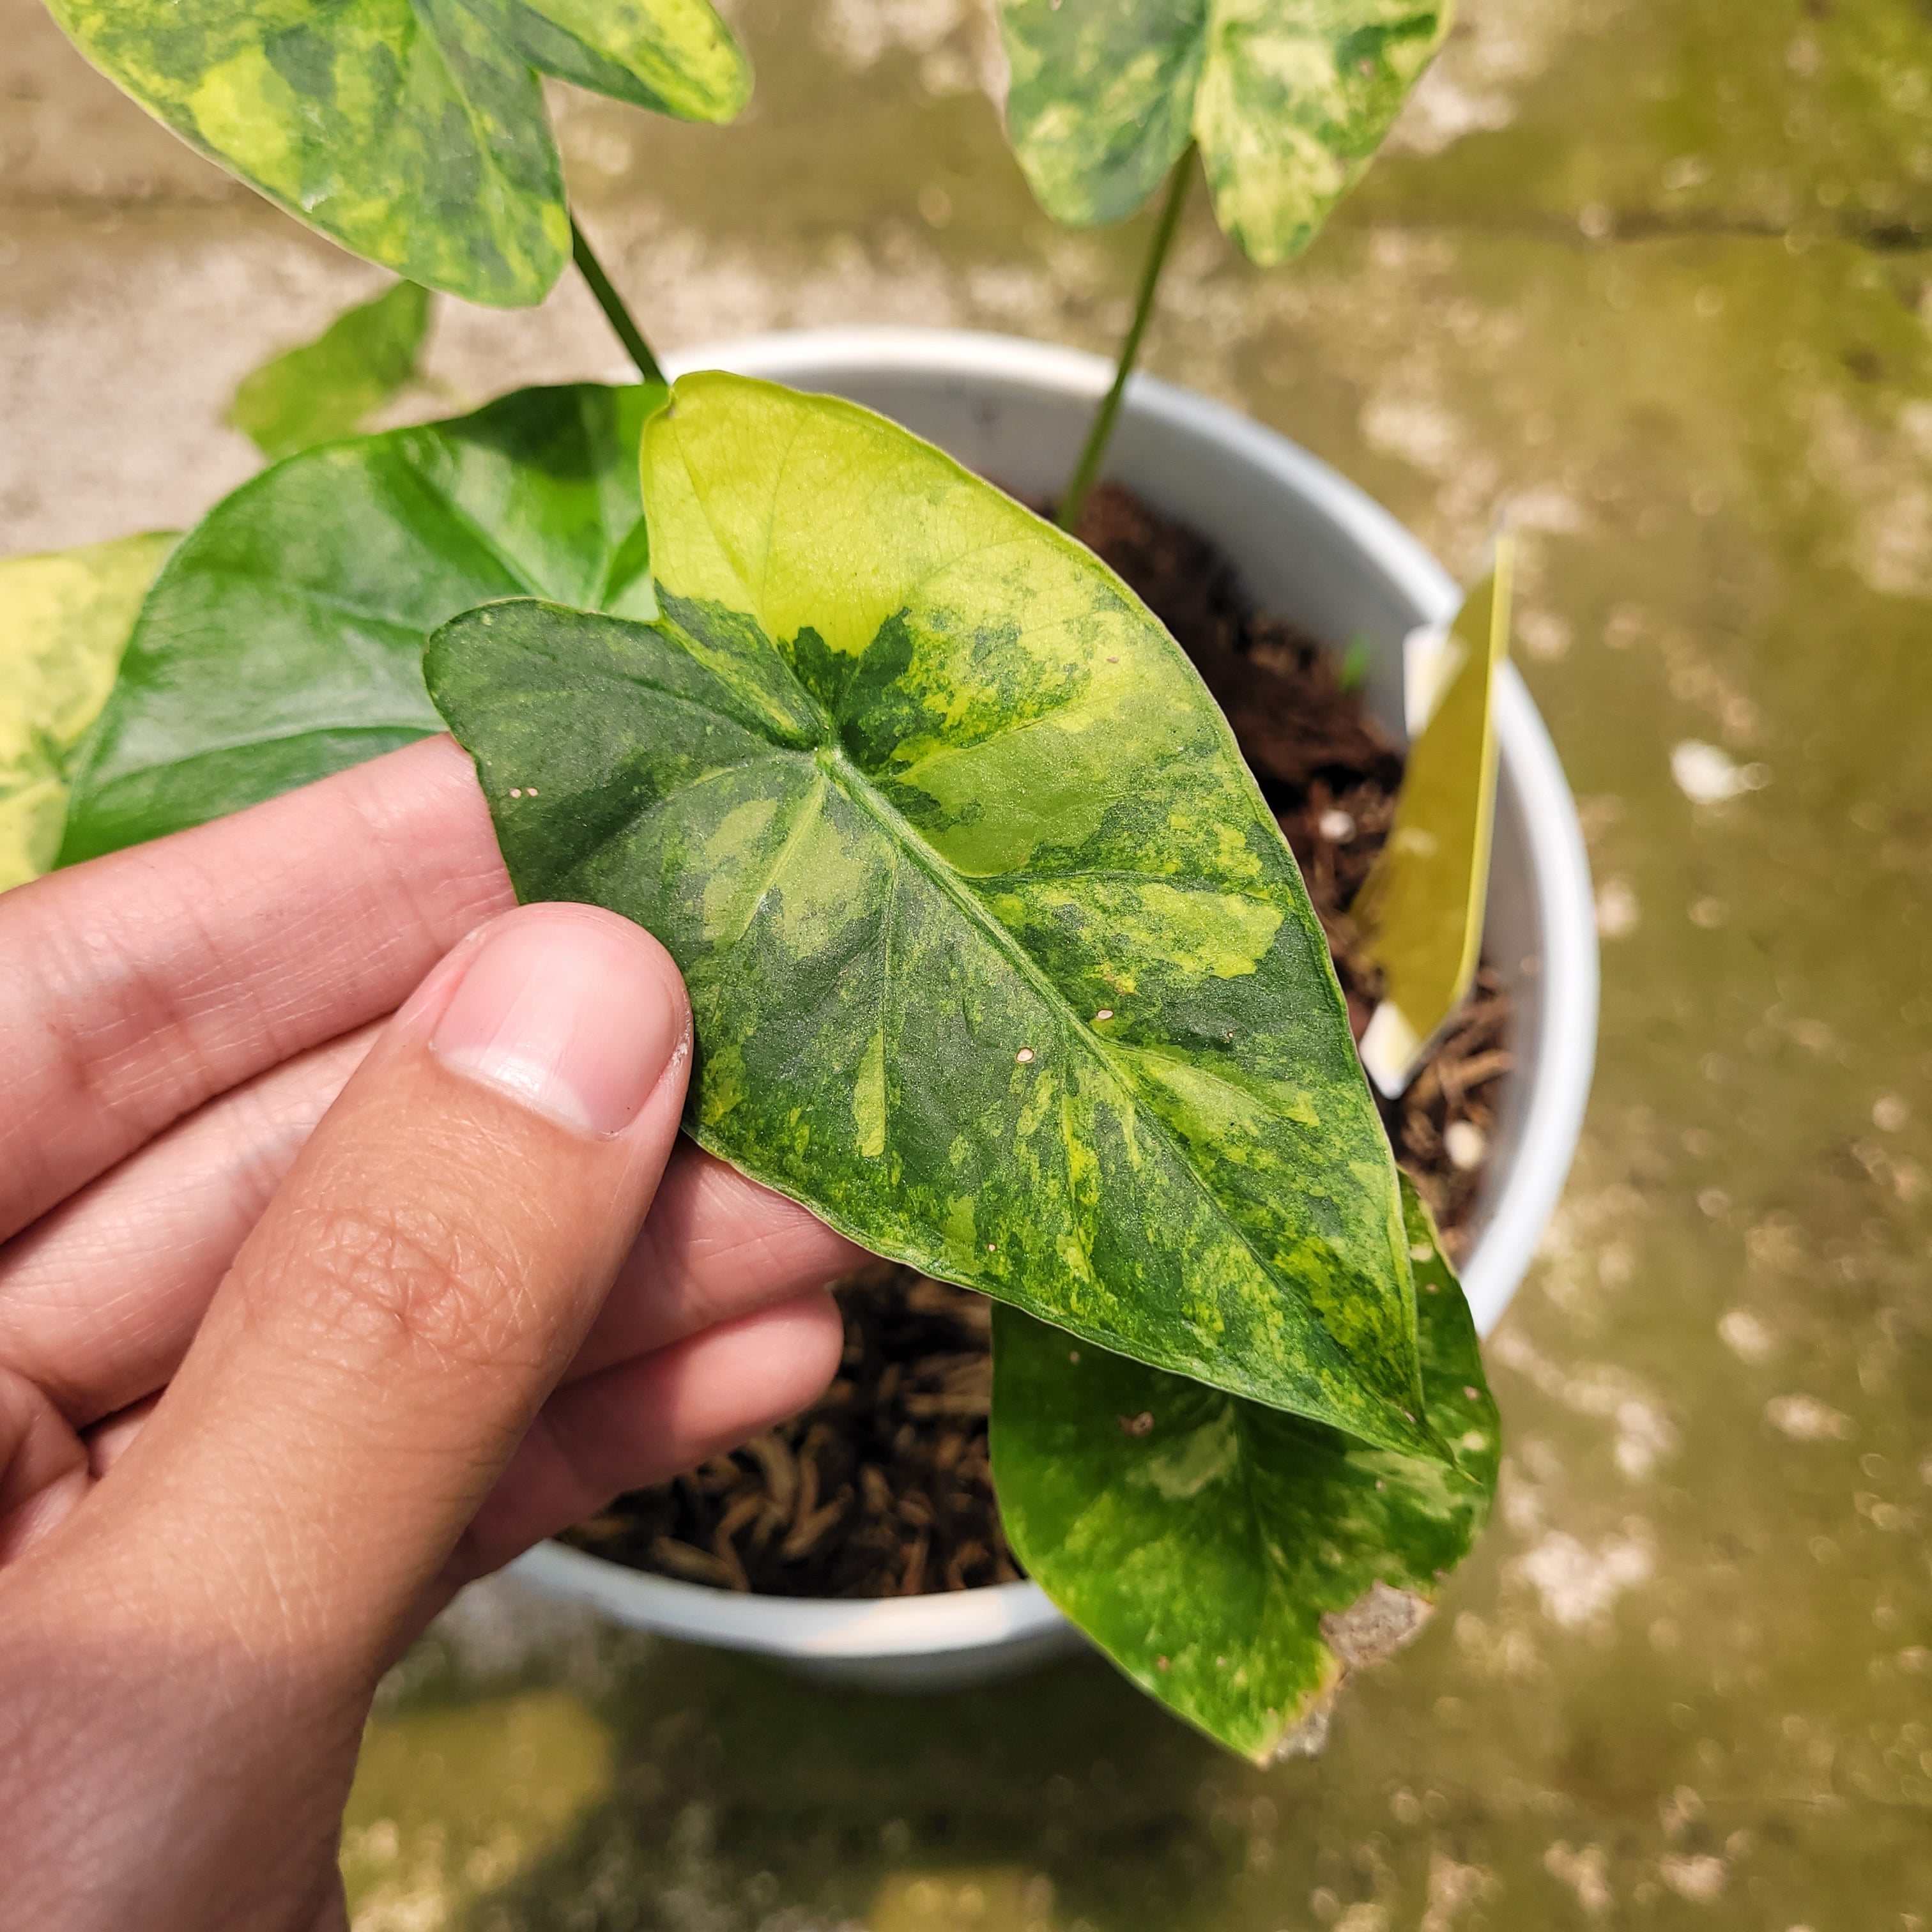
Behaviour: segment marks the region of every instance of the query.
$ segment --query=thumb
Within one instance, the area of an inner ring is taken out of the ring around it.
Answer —
[[[374,1676],[410,1630],[423,1596],[580,1342],[644,1216],[677,1132],[690,1058],[690,1009],[670,957],[642,929],[596,908],[554,904],[510,912],[458,946],[396,1016],[326,1117],[239,1255],[154,1415],[98,1494],[91,1532],[108,1536],[124,1592],[140,1571],[176,1611],[198,1579],[218,1578],[223,1633],[263,1655],[290,1644],[341,1683]]]

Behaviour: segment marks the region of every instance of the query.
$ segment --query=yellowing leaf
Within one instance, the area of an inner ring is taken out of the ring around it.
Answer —
[[[1468,994],[1478,965],[1492,835],[1498,753],[1492,706],[1496,674],[1508,650],[1514,545],[1506,535],[1498,540],[1493,568],[1469,594],[1446,638],[1412,639],[1413,739],[1389,838],[1354,908],[1384,976],[1384,996],[1362,1040],[1362,1058],[1378,1085],[1393,1096],[1406,1088],[1432,1039]]]
[[[69,776],[77,748],[106,700],[143,596],[176,538],[172,532],[148,532],[64,551],[0,560],[0,890],[20,884],[48,868],[58,847]]]

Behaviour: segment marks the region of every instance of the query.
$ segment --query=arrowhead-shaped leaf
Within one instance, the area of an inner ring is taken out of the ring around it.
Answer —
[[[241,808],[442,728],[422,684],[422,649],[437,624],[483,599],[533,593],[647,616],[653,614],[635,454],[642,419],[664,396],[662,387],[575,386],[514,392],[467,418],[319,446],[265,472],[226,498],[182,543],[143,606],[116,687],[76,774],[60,859],[68,864]]]
[[[701,1142],[875,1249],[1142,1358],[1382,1441],[1420,1444],[1412,1289],[1392,1161],[1356,1060],[1324,943],[1288,850],[1208,692],[1159,623],[1094,556],[917,438],[854,406],[716,374],[686,378],[644,433],[644,482],[662,622],[646,627],[526,602],[472,611],[436,634],[426,665],[436,704],[476,758],[514,882],[524,897],[584,898],[638,920],[669,946],[690,983],[700,1048],[687,1124]]]
[[[1405,1177],[1403,1192],[1418,1288],[1418,1335],[1427,1418],[1454,1455],[1452,1462],[1373,1448],[1336,1431],[1087,1346],[1008,1307],[995,1310],[992,1451],[1002,1520],[1016,1553],[1059,1606],[1142,1688],[1222,1742],[1260,1761],[1318,1744],[1340,1678],[1407,1641],[1426,1617],[1443,1575],[1466,1555],[1490,1512],[1499,1460],[1499,1420],[1484,1381],[1472,1321],[1419,1199]]]
[[[744,59],[706,0],[338,0],[326,7],[280,0],[49,0],[53,15],[92,62],[175,131],[296,215],[352,250],[423,284],[492,305],[527,305],[542,298],[571,254],[561,167],[542,93],[539,71],[687,119],[728,121],[744,104],[750,81]]]
[[[413,374],[428,328],[431,296],[416,284],[401,280],[374,299],[343,311],[316,339],[280,354],[254,371],[239,385],[226,418],[272,460],[353,433],[365,418],[390,400]]]
[[[1191,138],[1198,141],[1221,226],[1254,261],[1277,264],[1305,248],[1337,200],[1362,173],[1448,28],[1449,0],[1001,0],[1002,25],[1012,74],[1006,112],[1015,150],[1036,195],[1054,219],[1083,226],[1127,217],[1154,193]]]
[[[144,595],[176,538],[174,532],[147,532],[64,551],[0,560],[0,890],[25,882],[50,866],[59,842],[68,783],[79,745],[106,698]]]

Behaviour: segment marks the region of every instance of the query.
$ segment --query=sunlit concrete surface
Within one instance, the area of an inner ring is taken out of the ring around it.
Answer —
[[[1469,0],[1463,22],[1378,170],[1302,265],[1263,274],[1238,260],[1196,204],[1150,344],[1154,368],[1244,406],[1337,464],[1462,568],[1506,499],[1526,534],[1519,654],[1579,792],[1597,872],[1606,976],[1600,1068],[1582,1154],[1542,1262],[1489,1352],[1512,1444],[1498,1521],[1420,1642],[1354,1688],[1324,1757],[1262,1773],[1223,1758],[1090,1661],[972,1696],[904,1702],[808,1689],[752,1664],[623,1638],[496,1586],[472,1594],[398,1672],[374,1722],[344,1853],[358,1932],[637,1928],[672,1932],[1499,1932],[1632,1927],[1912,1932],[1932,1926],[1932,31],[1915,0]],[[1103,347],[1121,324],[1142,230],[1067,235],[1033,209],[986,103],[984,26],[959,0],[764,0],[742,10],[759,93],[738,128],[686,129],[578,97],[562,112],[581,214],[661,345],[798,324],[886,320],[969,325]],[[28,0],[0,0],[0,550],[188,523],[256,462],[219,415],[238,376],[381,280],[225,182],[92,76]],[[541,310],[508,316],[442,304],[426,376],[398,413],[443,414],[516,383],[623,369],[590,303],[569,283]]]

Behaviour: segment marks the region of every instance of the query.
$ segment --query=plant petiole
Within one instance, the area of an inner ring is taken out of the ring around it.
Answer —
[[[1159,282],[1186,199],[1195,161],[1196,145],[1190,140],[1169,174],[1166,196],[1143,268],[1136,310],[1121,349],[1113,383],[1095,416],[1072,478],[1058,506],[1057,520],[1060,528],[1070,532],[1076,528],[1084,500],[1098,477],[1119,412],[1126,383],[1136,364],[1142,340],[1153,311]]]
[[[664,384],[668,382],[634,319],[599,262],[573,214],[570,218],[574,262],[612,328],[646,382]]]

